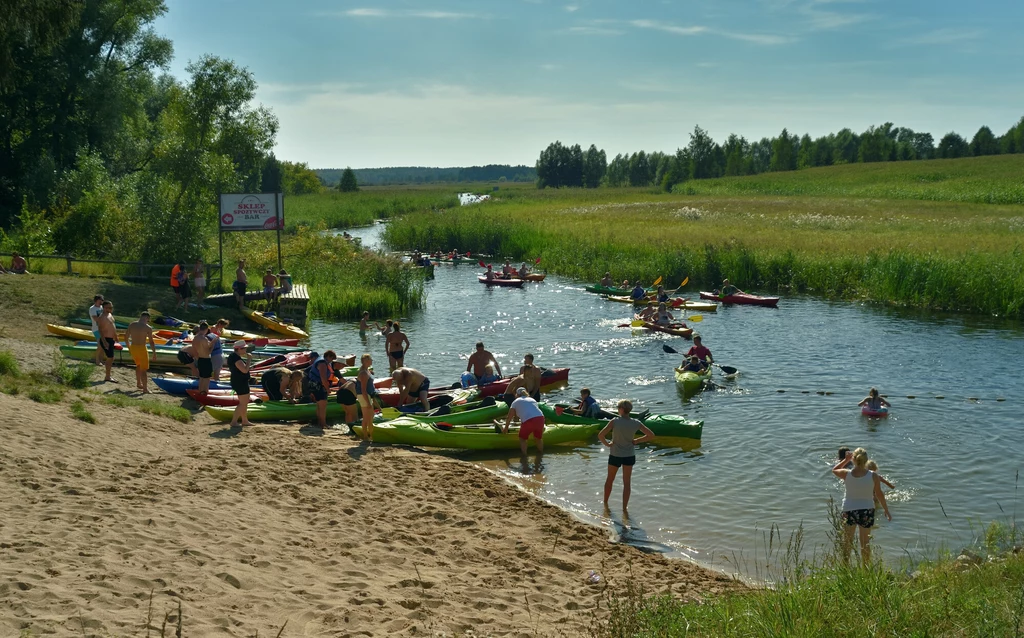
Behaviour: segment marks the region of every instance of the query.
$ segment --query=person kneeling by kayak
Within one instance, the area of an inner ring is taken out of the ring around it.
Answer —
[[[414,395],[418,395],[425,412],[430,410],[429,398],[428,394],[430,386],[429,379],[422,373],[414,368],[406,367],[399,367],[392,374],[393,379],[399,390],[400,394],[397,406],[403,406],[407,398]]]
[[[529,394],[525,388],[517,388],[516,393],[516,399],[511,403],[508,415],[501,433],[507,433],[514,417],[520,421],[519,438],[521,452],[525,457],[528,447],[528,439],[532,434],[539,454],[543,454],[543,435],[545,420],[542,412],[537,403]]]
[[[332,350],[328,350],[307,369],[304,379],[304,393],[311,397],[316,404],[317,424],[320,428],[327,428],[326,416],[328,392],[333,374],[333,364],[337,357],[336,353]]]
[[[302,395],[302,387],[303,371],[292,371],[283,367],[277,367],[263,373],[261,377],[261,384],[270,401],[282,401],[286,400],[291,403],[296,403]]]

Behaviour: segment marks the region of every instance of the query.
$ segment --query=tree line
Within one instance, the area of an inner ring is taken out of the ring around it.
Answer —
[[[1024,152],[1024,117],[1001,136],[996,136],[988,126],[981,126],[970,141],[955,132],[946,133],[936,145],[932,135],[889,123],[871,127],[859,134],[846,127],[837,133],[815,138],[790,134],[786,128],[776,137],[752,141],[733,133],[721,145],[698,125],[690,135],[689,144],[672,154],[642,151],[617,155],[608,163],[605,152],[593,145],[585,152],[579,145],[567,146],[556,140],[540,153],[536,166],[538,188],[552,187],[659,186],[667,190],[687,180],[746,175],[861,162],[909,161],[923,159],[954,158]]]
[[[445,168],[427,167],[395,167],[351,169],[360,185],[379,185],[418,184],[456,182],[533,182],[538,178],[534,167],[522,165],[496,165]],[[339,184],[344,169],[336,168],[316,169],[317,174],[326,186],[335,187]]]
[[[229,60],[207,55],[189,63],[186,78],[180,81],[166,72],[172,56],[172,42],[154,32],[154,21],[168,10],[162,0],[23,0],[8,7],[0,37],[0,239],[7,248],[36,253],[67,252],[82,256],[165,261],[202,255],[215,224],[218,192],[258,192],[288,180],[290,168],[270,156],[278,129],[277,119],[267,108],[253,105],[257,85],[252,73]]]

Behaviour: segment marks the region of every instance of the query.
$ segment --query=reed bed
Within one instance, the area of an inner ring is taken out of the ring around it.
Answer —
[[[557,196],[531,199],[525,192],[471,207],[404,217],[390,224],[383,235],[392,248],[471,250],[519,260],[542,257],[542,268],[590,282],[610,271],[614,278],[650,281],[662,275],[672,286],[689,276],[691,287],[711,288],[727,277],[742,288],[765,291],[805,292],[836,298],[861,298],[924,307],[1021,318],[1024,307],[1024,208],[1019,206],[843,197],[687,196],[600,189],[596,191],[563,191]]]
[[[459,205],[456,186],[447,184],[447,188],[433,188],[392,190],[374,189],[348,193],[333,191],[316,194],[287,197],[285,207],[285,229],[290,232],[303,225],[316,226],[323,224],[327,228],[346,228],[369,225],[380,219],[385,219],[421,210],[438,210]]]

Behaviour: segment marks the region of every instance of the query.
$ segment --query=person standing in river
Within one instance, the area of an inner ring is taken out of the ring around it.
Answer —
[[[838,460],[832,469],[833,474],[845,483],[845,492],[842,508],[842,520],[845,524],[844,528],[842,554],[843,561],[848,563],[853,542],[854,530],[859,529],[862,565],[869,565],[871,556],[870,543],[871,530],[875,523],[875,500],[882,505],[886,518],[892,520],[881,486],[880,477],[867,468],[868,454],[864,448],[858,448],[852,452],[847,451],[846,457]],[[846,469],[850,462],[854,463],[852,469]]]
[[[540,401],[541,380],[542,374],[540,369],[534,365],[534,357],[531,353],[524,354],[524,363],[520,370],[520,375],[523,377],[528,395],[536,401]]]
[[[462,385],[464,389],[472,385],[483,385],[498,380],[501,376],[500,366],[493,354],[485,349],[483,342],[477,342],[475,352],[469,356],[466,371],[462,376]],[[490,368],[497,374],[488,374],[489,365],[494,367]]]
[[[632,410],[632,403],[627,400],[620,400],[617,405],[618,417],[610,421],[598,435],[600,442],[609,449],[609,456],[606,480],[604,486],[604,505],[607,509],[617,472],[621,466],[623,474],[623,511],[627,511],[631,492],[631,473],[636,460],[635,453],[635,445],[654,439],[654,433],[641,422],[630,417]],[[642,433],[641,438],[634,437],[638,431]],[[610,434],[612,438],[610,443],[607,438]]]
[[[404,357],[410,345],[408,338],[401,330],[400,322],[396,321],[392,324],[392,330],[386,337],[385,347],[389,358],[389,371],[394,372],[395,370],[404,366]]]

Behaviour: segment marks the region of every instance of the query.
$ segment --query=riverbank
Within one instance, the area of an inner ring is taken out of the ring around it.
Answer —
[[[468,463],[410,449],[360,445],[342,429],[321,432],[308,426],[268,425],[232,431],[193,407],[187,423],[108,402],[133,387],[134,370],[115,367],[116,383],[71,390],[51,404],[0,393],[5,453],[0,457],[0,543],[5,547],[5,561],[0,565],[0,634],[135,634],[150,619],[157,631],[168,613],[173,627],[181,601],[184,635],[274,635],[286,621],[285,635],[456,635],[483,631],[494,635],[589,635],[592,622],[604,615],[604,603],[613,593],[625,593],[629,581],[684,600],[698,600],[746,587],[725,575],[609,541],[604,532]],[[0,322],[6,327],[0,348],[14,352],[21,369],[39,372],[52,364],[56,341],[43,337],[43,322],[62,318],[41,310],[29,313],[23,305],[0,307]],[[44,291],[50,278],[35,276],[4,281],[3,291],[14,297],[22,286]],[[182,406],[182,400],[158,393],[151,397],[169,406]],[[77,402],[93,422],[76,418],[71,407]],[[117,307],[130,305],[119,294],[110,294]],[[600,582],[590,583],[589,571],[600,573]],[[19,298],[25,301],[33,294],[22,288]]]
[[[672,285],[689,277],[688,291],[716,286],[727,277],[742,288],[783,293],[809,293],[829,298],[862,299],[909,306],[1019,318],[1024,315],[1024,205],[983,203],[983,189],[990,189],[996,202],[1013,201],[1019,186],[1012,176],[1024,168],[1024,156],[887,164],[882,173],[858,165],[721,180],[694,181],[691,189],[671,194],[631,189],[501,191],[491,201],[471,207],[402,217],[389,225],[383,237],[394,248],[471,250],[519,260],[541,259],[541,268],[584,281],[597,281],[609,270],[614,278],[650,281],[661,275]],[[1003,167],[986,178],[978,175],[978,161]],[[927,188],[910,187],[927,178]]]

